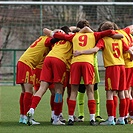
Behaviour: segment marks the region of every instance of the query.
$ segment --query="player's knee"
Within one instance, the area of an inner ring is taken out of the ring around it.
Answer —
[[[61,103],[62,101],[62,94],[56,93],[55,96],[54,102],[57,103]]]

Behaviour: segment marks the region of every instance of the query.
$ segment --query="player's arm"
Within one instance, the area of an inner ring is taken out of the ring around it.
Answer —
[[[124,37],[122,36],[124,35],[116,33],[114,30],[107,30],[99,32],[94,32],[94,33],[96,40],[98,40],[106,36],[113,37],[111,38],[116,37],[118,38],[116,39],[120,39]]]
[[[133,52],[133,46],[132,46],[130,48]]]
[[[133,52],[131,48],[129,48],[126,52],[130,53],[130,60],[133,61]]]
[[[74,26],[70,26],[69,29],[72,31],[76,29],[78,27]]]
[[[81,33],[93,33],[93,31],[88,27],[86,26],[79,31]]]
[[[122,34],[117,33],[111,36],[110,37],[114,39],[120,39],[124,37]]]
[[[59,29],[57,29],[53,30],[53,31],[47,28],[44,28],[43,31],[44,34],[48,36],[53,37],[53,34],[57,32],[65,33],[63,30]]]
[[[61,39],[59,40],[64,40],[72,42],[72,38],[73,38],[75,34],[65,34],[65,32],[64,31],[59,29],[57,30],[55,30],[53,31],[46,28],[43,29],[44,34],[46,34],[46,35],[51,37]]]
[[[52,30],[48,29],[49,28],[44,28],[43,31],[44,34],[50,37]]]
[[[99,47],[95,46],[94,48],[82,51],[74,51],[73,53],[74,57],[81,55],[83,55],[95,53],[99,50]]]
[[[97,53],[100,49],[104,49],[105,45],[104,40],[102,39],[100,39],[97,43],[95,47],[94,48],[82,51],[74,51],[73,54],[75,57],[81,55],[82,55],[85,54],[83,55],[88,54]]]
[[[122,43],[124,52],[128,52],[130,55],[130,60],[133,61],[133,49],[132,51],[133,47],[131,47],[127,46],[125,42],[122,40]]]

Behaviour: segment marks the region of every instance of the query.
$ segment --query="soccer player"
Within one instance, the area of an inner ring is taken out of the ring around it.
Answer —
[[[131,91],[130,90],[131,84],[132,80],[131,82],[133,75],[132,77],[133,73],[133,63],[130,59],[130,54],[128,53],[124,53],[124,57],[123,55],[124,59],[125,65],[126,76],[125,74],[126,78],[126,88],[124,92],[125,93],[126,103],[125,118],[124,117],[125,124],[128,124],[128,120],[127,117],[128,119],[129,108],[130,102],[132,98],[129,97],[131,97],[130,95]],[[123,29],[119,29],[117,25],[114,22],[114,29],[117,30],[115,31],[124,35],[123,41],[125,42],[127,46],[131,47],[133,46],[132,41],[132,36],[131,34],[133,26],[132,25],[128,26],[127,27]],[[117,94],[114,93],[114,107],[115,105],[114,110],[114,117],[116,117],[116,114],[117,100],[118,102],[117,98]],[[131,106],[130,109],[132,108]]]
[[[30,126],[32,123],[32,121],[31,121],[34,114],[34,112],[41,99],[41,98],[47,90],[50,84],[53,83],[54,83],[55,87],[55,91],[54,106],[54,119],[52,124],[55,125],[65,125],[65,123],[64,123],[59,120],[59,116],[61,112],[63,96],[63,83],[65,79],[66,71],[66,67],[67,61],[71,58],[72,52],[72,45],[70,42],[62,40],[61,40],[57,43],[56,43],[52,49],[45,58],[43,65],[41,74],[40,79],[41,82],[39,90],[37,91],[33,97],[31,107],[30,105],[30,109],[27,114],[28,118],[28,122]],[[66,26],[65,26],[61,29],[66,33],[70,32],[70,29]],[[50,29],[49,31],[51,32]]]
[[[88,107],[90,114],[90,125],[96,125],[95,120],[95,111],[96,105],[94,97],[93,89],[94,75],[94,54],[90,54],[90,55],[81,56],[77,57],[73,57],[72,59],[70,71],[70,77],[71,89],[71,93],[70,98],[68,102],[68,108],[69,114],[68,125],[72,125],[74,124],[74,120],[73,115],[74,117],[74,112],[76,104],[76,98],[80,82],[81,74],[83,77],[86,88],[88,99]],[[109,31],[100,32],[88,33],[80,33],[80,32],[73,34],[69,35],[59,32],[53,33],[55,32],[49,33],[46,35],[50,34],[55,38],[64,39],[62,40],[67,40],[73,43],[73,51],[83,49],[81,50],[85,50],[89,48],[93,48],[95,45],[96,41],[97,41],[103,37],[108,35],[112,35],[115,33],[111,30],[107,30]],[[89,27],[85,27],[84,29],[90,29]],[[47,29],[46,30],[47,32]]]
[[[98,69],[97,54],[95,54],[94,59],[94,63],[95,77],[94,92],[94,97],[96,101],[96,121],[101,122],[101,121],[105,121],[100,115],[100,97],[98,89],[98,84],[100,81],[100,79]],[[79,87],[77,99],[78,101],[78,110],[79,114],[78,121],[80,122],[84,121],[84,102],[85,88],[84,83],[82,78],[80,85],[79,86]],[[85,27],[86,26],[91,28],[92,29],[90,26],[89,22],[86,20],[82,20],[77,23],[77,28],[80,28],[81,29]],[[90,31],[88,32],[94,32],[92,31],[94,30]]]
[[[36,41],[32,43],[29,47],[23,54],[20,58],[17,63],[16,83],[21,85],[22,91],[20,95],[20,101],[19,99],[20,109],[20,116],[19,123],[22,123],[27,124],[27,117],[26,115],[28,110],[29,110],[31,103],[33,91],[33,71],[32,71],[39,63],[45,55],[47,55],[50,49],[51,45],[58,41],[56,41],[55,40],[57,39],[52,39],[51,37],[45,36],[40,36]],[[36,124],[38,123],[34,123],[36,122],[32,120],[32,124]]]
[[[125,92],[126,103],[125,118],[125,120],[124,118],[126,124],[128,124],[128,118],[127,120],[128,116],[129,111],[130,113],[129,109],[130,103],[130,98],[131,100],[130,95],[131,91],[130,90],[133,74],[133,63],[130,59],[130,54],[128,53],[124,53],[125,68],[126,74],[126,80],[127,84]],[[118,33],[122,33],[124,36],[123,41],[124,39],[124,41],[127,45],[127,46],[131,47],[133,46],[132,42],[133,42],[132,38],[131,31],[129,27],[127,27],[123,29],[118,29],[117,31]]]
[[[133,53],[132,51],[124,42],[119,39],[113,39],[109,37],[104,37],[103,39],[99,40],[95,47],[92,49],[84,51],[75,51],[74,54],[75,56],[85,54],[89,54],[97,52],[100,49],[102,49],[103,55],[104,65],[106,69],[105,76],[105,86],[106,94],[107,98],[106,105],[108,116],[108,120],[105,122],[101,122],[100,125],[115,125],[114,118],[114,105],[113,96],[113,92],[117,91],[120,101],[119,112],[120,116],[116,124],[125,124],[124,119],[126,104],[125,98],[124,91],[126,87],[125,67],[124,64],[125,66],[123,55],[123,50],[130,53],[133,57]],[[101,30],[113,29],[114,28],[112,23],[110,22],[106,22],[101,26]]]

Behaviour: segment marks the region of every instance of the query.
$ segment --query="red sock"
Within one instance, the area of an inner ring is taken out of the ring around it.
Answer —
[[[125,98],[126,105],[125,110],[125,116],[129,115],[128,114],[129,109],[130,99],[129,98]]]
[[[61,111],[60,113],[62,106],[62,102],[60,103],[55,103],[54,101],[54,106],[55,104],[54,109],[54,114],[56,115],[60,115]]]
[[[24,114],[25,116],[30,108],[32,99],[32,94],[28,92],[25,92],[24,95]]]
[[[76,101],[74,100],[68,100],[68,114],[70,115],[74,115],[74,113],[76,105]]]
[[[117,96],[113,96],[114,106],[114,116],[116,119],[116,113],[118,102],[118,97]]]
[[[24,115],[24,106],[23,101],[24,97],[24,93],[22,93],[21,92],[19,101],[20,109],[20,114]]]
[[[88,107],[90,114],[95,114],[96,110],[96,104],[95,100],[88,100]]]
[[[120,117],[124,117],[125,115],[126,103],[126,99],[120,99],[119,109],[119,113]]]
[[[51,107],[51,111],[55,110],[54,109],[54,101],[55,95],[51,95],[50,102]]]
[[[60,111],[60,113],[62,113],[63,101],[63,99],[62,99]]]
[[[32,101],[30,108],[31,108],[35,109],[39,103],[41,99],[41,97],[37,96],[33,96]]]
[[[114,101],[112,100],[107,100],[106,103],[106,105],[108,116],[114,116]]]
[[[130,100],[129,109],[129,115],[132,116],[133,116],[133,99]]]

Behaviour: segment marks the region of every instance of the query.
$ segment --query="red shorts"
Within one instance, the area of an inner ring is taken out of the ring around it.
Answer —
[[[126,74],[126,81],[127,87],[126,85],[126,90],[130,90],[129,89],[132,85],[133,72],[133,68],[125,68]]]
[[[117,66],[110,66],[106,68],[105,75],[105,88],[106,92],[108,90],[115,90],[113,91],[121,90],[125,90],[126,88],[126,78],[125,71],[125,67],[121,65]]]
[[[77,63],[73,63],[71,66],[70,71],[70,84],[80,84],[81,77],[83,77],[84,83],[86,85],[90,84],[94,84],[94,78],[95,74],[93,65],[89,64],[91,63],[85,62],[75,62]]]
[[[17,65],[16,80],[16,84],[28,83],[33,84],[33,73],[31,68],[27,65],[20,61],[18,61]]]
[[[44,61],[41,74],[40,79],[42,81],[44,81],[50,83],[54,83],[58,82],[57,83],[59,82],[63,84],[64,80],[65,80],[66,72],[66,64],[61,60],[57,58],[53,57],[46,57]]]
[[[37,91],[39,89],[40,85],[40,78],[41,70],[43,70],[39,68],[35,68],[33,71],[33,81],[34,89]]]

